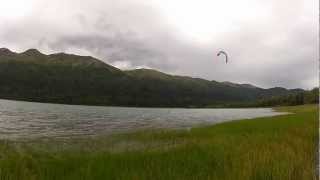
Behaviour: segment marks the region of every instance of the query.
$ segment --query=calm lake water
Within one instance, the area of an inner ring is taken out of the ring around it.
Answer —
[[[187,128],[204,125],[239,119],[279,115],[284,113],[276,112],[269,108],[228,109],[193,109],[171,108],[134,108],[112,107],[83,106],[77,105],[66,105],[39,103],[24,102],[18,101],[0,100],[0,139],[9,139],[51,137],[90,136],[114,133],[135,131],[142,129],[175,128]]]

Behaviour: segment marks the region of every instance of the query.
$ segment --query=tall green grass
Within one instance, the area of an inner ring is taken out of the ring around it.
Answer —
[[[316,168],[318,144],[318,108],[314,105],[304,105],[306,106],[286,107],[277,108],[281,111],[289,111],[293,114],[247,120],[242,120],[223,123],[207,127],[197,128],[189,130],[175,130],[147,131],[128,134],[122,134],[105,137],[96,137],[77,139],[62,139],[36,140],[24,142],[0,141],[0,179],[46,180],[51,179],[61,180],[66,179],[74,180],[97,179],[135,179],[139,180],[148,179],[182,179],[253,180],[316,180]]]

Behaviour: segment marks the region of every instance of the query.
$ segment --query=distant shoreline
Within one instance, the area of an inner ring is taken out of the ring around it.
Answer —
[[[30,103],[49,104],[59,105],[70,106],[81,106],[100,107],[110,107],[129,108],[141,108],[156,109],[160,108],[161,109],[172,109],[170,108],[179,109],[238,109],[263,108],[270,108],[283,107],[281,106],[269,106],[265,107],[259,106],[245,106],[247,107],[239,106],[240,107],[232,106],[227,106],[223,107],[221,106],[219,107],[218,105],[213,107],[176,107],[174,106],[170,107],[166,107],[158,106],[160,107],[155,106],[151,107],[139,106],[119,106],[115,105],[111,106],[105,105],[99,105],[81,104],[69,104],[50,102],[46,102],[34,101],[19,99],[4,98],[0,98],[0,100],[11,101],[23,102]]]

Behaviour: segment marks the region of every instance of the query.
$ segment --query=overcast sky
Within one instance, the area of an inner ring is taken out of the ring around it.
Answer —
[[[90,55],[98,58],[121,69],[130,69],[143,67],[156,69],[168,73],[204,78],[209,80],[228,81],[239,83],[249,83],[266,88],[278,86],[290,88],[311,88],[318,85],[318,50],[318,0],[188,0],[61,0],[0,0],[0,47],[6,47],[18,53],[30,48],[36,48],[45,53],[65,52],[82,55]],[[229,63],[225,64],[223,57],[215,56],[219,50],[224,50],[230,55]]]

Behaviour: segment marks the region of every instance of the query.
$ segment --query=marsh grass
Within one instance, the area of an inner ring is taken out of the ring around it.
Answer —
[[[292,114],[270,117],[228,122],[206,127],[196,128],[189,130],[170,130],[144,131],[127,134],[121,134],[103,137],[60,139],[41,139],[30,141],[0,141],[0,179],[7,180],[25,179],[30,180],[37,179],[41,180],[52,179],[60,180],[65,179],[75,180],[96,179],[184,179],[251,180],[316,180],[316,169],[318,142],[318,108],[314,105],[291,107],[281,107],[276,110],[293,112]]]

